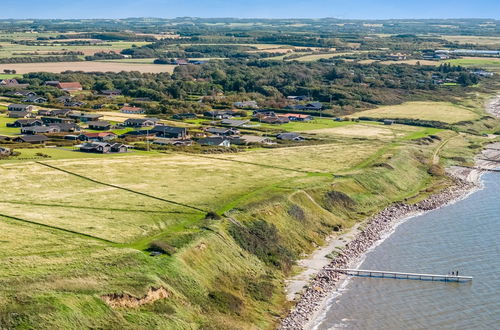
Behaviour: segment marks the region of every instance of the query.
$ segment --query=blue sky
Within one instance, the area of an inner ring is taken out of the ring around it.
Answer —
[[[406,0],[402,1],[380,0],[204,0],[78,0],[74,1],[62,0],[0,0],[0,18],[115,18],[138,17],[157,17],[170,18],[183,16],[202,17],[279,18],[313,18],[324,17],[374,19],[393,18],[492,18],[499,19],[500,13],[500,0],[494,0]]]

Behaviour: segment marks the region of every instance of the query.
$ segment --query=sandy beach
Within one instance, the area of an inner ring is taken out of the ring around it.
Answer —
[[[464,167],[448,167],[447,172],[455,181],[454,185],[418,203],[410,205],[402,203],[393,204],[378,214],[355,226],[347,232],[339,236],[331,237],[325,246],[317,250],[306,259],[297,262],[305,270],[287,281],[287,299],[297,301],[295,306],[280,324],[279,329],[310,329],[314,327],[325,308],[328,300],[338,288],[342,286],[345,276],[338,273],[327,270],[327,268],[353,268],[357,266],[367,251],[389,235],[397,225],[406,219],[450,204],[466,197],[475,191],[481,188],[481,175],[486,172],[480,169],[491,169],[499,167],[500,155],[500,141],[489,145],[477,156],[474,168]],[[500,96],[497,96],[486,105],[486,111],[496,117],[500,117]],[[327,258],[334,251],[340,253],[333,259]]]

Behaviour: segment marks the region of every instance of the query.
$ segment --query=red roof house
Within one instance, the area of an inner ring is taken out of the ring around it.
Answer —
[[[69,91],[79,91],[83,90],[83,89],[82,85],[78,82],[60,82],[55,86],[58,88],[62,90]]]

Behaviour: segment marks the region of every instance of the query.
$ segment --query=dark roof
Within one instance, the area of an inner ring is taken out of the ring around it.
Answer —
[[[222,125],[226,125],[234,127],[238,127],[244,125],[250,121],[248,120],[237,120],[227,119],[223,119],[221,122]]]
[[[282,133],[277,135],[278,140],[279,139],[286,140],[293,140],[298,138],[302,138],[302,136],[298,133],[293,132],[290,132],[286,133]]]
[[[213,137],[209,137],[200,139],[197,141],[199,144],[206,145],[218,145],[222,143],[226,140],[230,141],[228,138],[217,136]]]
[[[182,127],[177,127],[162,125],[156,125],[151,131],[155,132],[168,133],[178,134],[182,134],[186,133],[187,129]]]
[[[125,119],[125,123],[141,124],[145,122],[150,121],[154,123],[158,122],[160,120],[156,118],[130,118],[126,120]]]
[[[20,108],[25,109],[29,107],[33,107],[33,105],[19,104],[11,104],[7,107],[11,108],[10,107]]]
[[[47,137],[43,135],[24,135],[17,138],[16,139],[16,140],[20,140],[24,142],[42,142],[48,140],[48,137]]]
[[[111,123],[107,121],[90,121],[86,123],[90,126],[97,126],[106,127],[111,125]]]

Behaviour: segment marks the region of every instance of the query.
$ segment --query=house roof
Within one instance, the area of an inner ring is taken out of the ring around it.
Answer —
[[[112,132],[97,132],[95,133],[85,133],[81,134],[87,137],[90,138],[104,137],[112,135],[116,136],[116,134]]]
[[[286,133],[282,133],[277,135],[277,136],[279,139],[290,140],[297,138],[301,138],[301,135],[298,133],[292,132],[288,132]]]
[[[249,122],[249,120],[239,120],[225,119],[221,121],[222,126],[223,125],[226,125],[230,126],[237,127],[241,126]]]
[[[111,123],[107,121],[90,121],[86,123],[90,126],[99,126],[106,127],[111,125]]]
[[[39,133],[46,133],[50,132],[55,129],[58,130],[60,130],[60,128],[56,126],[52,126],[35,126],[22,128],[21,130],[25,132],[30,131],[28,132]]]
[[[139,107],[131,106],[125,106],[121,108],[120,111],[143,111],[143,109]]]
[[[11,104],[7,107],[12,108],[10,107],[19,108],[26,109],[30,107],[33,107],[33,105],[17,104]]]
[[[154,123],[158,122],[160,120],[156,118],[130,118],[126,120],[125,119],[125,123],[129,123],[140,124],[150,121]]]
[[[199,144],[216,145],[223,143],[223,141],[229,141],[229,139],[224,137],[217,136],[215,137],[210,137],[199,139],[198,142]]]
[[[82,84],[81,86],[80,82],[60,82],[56,85],[60,88],[63,89],[82,89]]]
[[[231,128],[225,128],[213,127],[209,127],[211,128],[207,128],[206,131],[213,134],[223,134],[227,132],[230,132],[235,131]]]
[[[150,131],[157,132],[168,133],[181,134],[185,133],[187,130],[186,128],[182,127],[177,127],[162,125],[157,125]]]
[[[48,137],[47,137],[43,135],[24,135],[17,138],[15,138],[25,142],[42,142],[48,140]]]
[[[290,113],[286,113],[288,114],[279,115],[281,116],[289,118],[290,117],[300,118],[302,119],[309,118],[312,116],[305,114],[300,114]]]
[[[14,122],[14,123],[18,123],[22,125],[28,124],[32,124],[37,122],[42,123],[43,123],[40,119],[36,119],[32,118],[34,119],[19,119]]]

